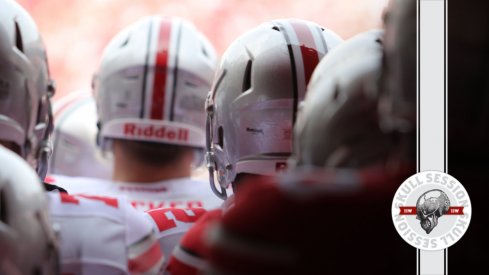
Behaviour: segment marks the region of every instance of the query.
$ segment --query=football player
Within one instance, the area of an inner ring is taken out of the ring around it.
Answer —
[[[144,215],[132,208],[130,204],[123,199],[92,196],[88,197],[69,195],[56,189],[47,193],[49,204],[49,211],[52,221],[59,226],[61,274],[159,274],[163,263],[163,256],[151,223]],[[49,139],[52,129],[52,117],[50,99],[54,92],[54,86],[49,76],[46,52],[42,40],[35,23],[28,13],[15,1],[7,0],[0,0],[0,65],[0,143],[23,158],[36,169],[40,178],[44,179],[50,150]],[[4,217],[6,223],[20,221],[23,217]],[[36,207],[42,200],[32,198],[32,207]],[[9,213],[8,204],[0,207],[2,213]],[[36,255],[49,262],[51,255]],[[30,197],[18,198],[30,203]],[[38,274],[41,270],[33,269],[32,274]],[[41,220],[42,217],[33,216],[34,219]],[[10,255],[17,258],[22,255]],[[35,215],[42,215],[42,211]],[[23,240],[19,240],[19,247]],[[25,175],[27,181],[29,175]]]
[[[110,154],[103,154],[96,142],[97,129],[96,124],[97,118],[96,105],[90,91],[81,90],[73,92],[54,102],[53,105],[54,125],[53,138],[53,152],[49,160],[49,167],[48,174],[71,176],[72,177],[86,177],[108,179],[112,178],[112,160]]]
[[[63,179],[56,179],[56,183],[67,188],[76,193],[116,195],[121,194],[127,195],[134,207],[142,211],[159,208],[175,207],[194,208],[215,208],[221,203],[210,191],[206,181],[191,178],[192,170],[202,162],[205,143],[205,112],[204,107],[206,95],[210,88],[216,64],[216,54],[213,47],[201,32],[191,23],[181,18],[173,17],[149,16],[134,23],[119,32],[108,44],[103,54],[100,67],[93,80],[93,84],[98,114],[98,141],[102,149],[113,154],[113,170],[112,181],[102,181],[81,179],[69,180],[65,186]]]
[[[333,50],[316,68],[294,129],[294,154],[291,160],[294,166],[287,174],[275,180],[261,179],[247,185],[236,199],[234,207],[225,213],[220,223],[209,228],[207,235],[210,246],[209,252],[213,271],[220,274],[411,274],[415,272],[414,249],[400,240],[393,226],[389,211],[392,199],[400,183],[414,171],[414,162],[401,153],[394,139],[381,128],[378,117],[378,82],[381,70],[382,50],[382,31],[372,31],[355,36]]]
[[[70,192],[97,195],[122,195],[127,197],[135,208],[141,211],[148,211],[147,215],[157,232],[157,237],[165,254],[169,254],[186,230],[205,212],[204,208],[215,208],[221,204],[221,200],[215,197],[209,189],[207,181],[191,178],[192,170],[203,162],[205,139],[205,97],[210,88],[216,64],[216,56],[214,48],[201,32],[191,23],[181,18],[173,17],[150,16],[145,17],[122,30],[113,38],[104,51],[100,67],[93,80],[93,85],[98,114],[98,141],[101,148],[113,155],[113,173],[111,181],[73,177],[54,176],[55,183],[68,188]]]
[[[226,191],[231,184],[237,198],[241,197],[240,190],[245,187],[245,181],[252,185],[258,176],[272,176],[283,171],[292,150],[292,127],[296,120],[298,104],[305,96],[306,86],[315,67],[324,56],[342,41],[335,33],[309,21],[294,19],[282,19],[265,23],[247,32],[235,40],[224,53],[214,81],[213,87],[207,98],[207,158],[212,189],[220,198],[226,198]],[[166,271],[172,274],[196,274],[206,268],[208,253],[204,232],[213,222],[220,219],[223,213],[232,208],[234,197],[230,197],[222,207],[207,213],[189,230],[173,253]],[[219,187],[213,183],[216,176]]]

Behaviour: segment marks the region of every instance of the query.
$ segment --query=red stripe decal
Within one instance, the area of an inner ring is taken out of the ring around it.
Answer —
[[[299,21],[292,20],[291,24],[296,33],[299,43],[302,55],[306,85],[307,85],[315,68],[319,62],[319,56],[317,51],[317,47],[312,33],[307,24]]]
[[[151,111],[151,119],[163,119],[164,112],[165,98],[165,93],[168,64],[167,65],[168,59],[169,46],[171,30],[171,19],[162,19],[160,23],[155,64],[155,68],[153,88],[152,102]]]
[[[129,259],[128,263],[128,267],[131,274],[138,273],[142,273],[146,272],[152,268],[163,258],[163,254],[160,247],[159,243],[155,242],[147,251],[137,257],[133,259]]]

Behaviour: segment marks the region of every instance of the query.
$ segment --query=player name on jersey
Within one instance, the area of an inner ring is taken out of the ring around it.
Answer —
[[[133,207],[140,211],[145,211],[160,208],[199,208],[212,209],[220,206],[223,201],[214,195],[208,186],[208,182],[203,180],[188,178],[181,178],[163,181],[148,183],[136,183],[114,182],[106,180],[91,178],[72,177],[59,175],[51,175],[50,182],[66,189],[71,194],[82,194],[94,196],[98,196],[102,195],[109,196],[123,196],[131,203]]]
[[[157,200],[140,200],[134,199],[130,201],[133,207],[141,211],[145,211],[154,209],[163,208],[204,208],[204,203],[200,200]]]

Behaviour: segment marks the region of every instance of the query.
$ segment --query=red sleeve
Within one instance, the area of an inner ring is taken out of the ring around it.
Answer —
[[[215,210],[210,211],[203,215],[187,232],[182,239],[179,245],[176,246],[173,252],[166,268],[166,272],[167,272],[173,275],[183,274],[187,275],[198,274],[207,267],[207,265],[209,250],[206,239],[206,231],[209,226],[221,218],[222,212],[219,208]]]
[[[275,183],[265,178],[258,180],[254,179],[250,184],[244,183],[240,193],[236,195],[235,204],[223,217],[218,225],[211,229],[211,246],[209,250],[210,263],[220,271],[243,274],[290,274],[291,268],[296,271],[293,252],[287,245],[287,237],[295,229],[288,226],[290,207],[286,199],[277,187]],[[295,274],[306,274],[299,272]]]

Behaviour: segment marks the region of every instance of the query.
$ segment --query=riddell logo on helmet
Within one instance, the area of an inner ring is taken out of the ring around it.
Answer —
[[[127,136],[139,137],[158,138],[171,141],[173,140],[184,141],[188,141],[188,130],[181,128],[173,129],[169,129],[164,126],[156,127],[152,125],[144,127],[141,127],[133,123],[128,123],[124,125],[124,135]]]

